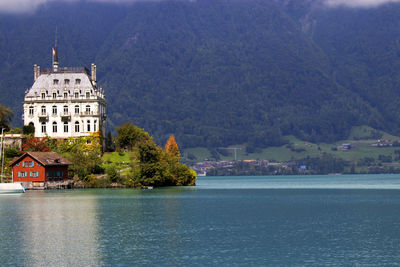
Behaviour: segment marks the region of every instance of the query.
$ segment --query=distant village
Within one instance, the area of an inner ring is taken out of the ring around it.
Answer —
[[[197,172],[199,176],[230,175],[273,175],[308,174],[353,173],[369,173],[400,172],[400,149],[395,149],[400,146],[400,141],[393,141],[389,139],[378,139],[374,141],[368,140],[354,140],[354,142],[347,142],[330,148],[330,152],[357,153],[360,145],[373,148],[377,148],[377,153],[379,153],[379,148],[392,148],[395,157],[385,155],[378,155],[377,159],[370,157],[364,158],[355,163],[351,163],[337,158],[333,158],[326,152],[320,151],[320,156],[316,158],[309,157],[302,159],[284,161],[280,162],[262,159],[244,160],[214,160],[204,159],[203,161],[191,164],[191,167]],[[315,144],[304,142],[301,148],[296,148],[292,145],[287,145],[293,154],[305,152],[308,149],[312,149]],[[332,166],[324,167],[320,167],[328,164],[323,159],[328,157],[328,161],[333,162]]]

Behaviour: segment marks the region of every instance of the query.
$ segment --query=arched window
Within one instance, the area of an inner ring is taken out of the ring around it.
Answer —
[[[75,105],[75,114],[79,114],[79,105]]]
[[[31,127],[32,131],[31,133],[35,133],[35,129],[33,121],[32,123],[31,121],[28,125]]]
[[[34,113],[34,108],[35,107],[31,106],[29,108],[29,115],[33,115]]]
[[[47,94],[43,92],[42,94],[41,92],[41,98],[44,99],[45,99],[46,95]]]
[[[87,131],[90,132],[90,120],[87,120]]]
[[[41,125],[41,131],[42,133],[46,133],[46,122],[42,122]]]
[[[53,122],[52,127],[53,133],[56,133],[57,131],[57,122]]]
[[[64,92],[64,98],[68,98],[68,93],[66,92]]]
[[[76,121],[75,124],[75,132],[79,132],[80,131],[79,127],[80,129],[79,125],[79,121]]]
[[[74,94],[75,98],[79,98],[79,92],[75,92]]]
[[[64,121],[64,132],[67,133],[68,131],[68,122],[66,121]]]
[[[66,104],[63,108],[63,112],[66,114],[68,114],[68,107]]]
[[[58,93],[54,92],[53,92],[52,96],[53,94],[53,99],[56,99],[57,98],[57,94]]]
[[[52,114],[55,115],[57,114],[57,106],[52,106]]]
[[[41,114],[44,115],[46,114],[46,107],[45,106],[41,106]]]
[[[86,105],[86,113],[90,113],[90,108],[91,110],[90,106],[91,105]]]

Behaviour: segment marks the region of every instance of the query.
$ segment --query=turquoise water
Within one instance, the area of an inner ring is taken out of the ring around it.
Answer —
[[[96,189],[92,190],[29,191],[23,195],[0,195],[0,266],[205,266],[283,266],[315,266],[328,265],[341,266],[354,265],[369,266],[400,265],[400,175],[344,175],[339,176],[209,177],[200,177],[196,187],[143,190]]]

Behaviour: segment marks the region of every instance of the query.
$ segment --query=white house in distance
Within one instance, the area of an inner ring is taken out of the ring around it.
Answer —
[[[34,65],[34,85],[25,91],[23,120],[25,125],[33,124],[35,128],[35,137],[48,137],[60,139],[65,139],[69,137],[78,137],[87,136],[99,130],[105,136],[106,104],[103,88],[97,87],[96,70],[96,65],[91,63],[91,71],[84,67],[73,68],[67,67],[59,68],[57,49],[57,42],[53,51],[53,68],[41,70],[39,66]]]

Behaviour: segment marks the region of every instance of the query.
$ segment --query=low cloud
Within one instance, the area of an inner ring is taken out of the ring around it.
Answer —
[[[163,0],[0,0],[0,13],[20,13],[33,12],[39,7],[44,4],[51,2],[92,2],[113,3],[118,4],[125,3],[131,3],[141,1],[141,2],[152,1],[165,1]],[[332,7],[339,7],[362,8],[370,8],[377,7],[384,4],[393,3],[400,3],[400,0],[318,0],[321,1],[326,5]],[[196,1],[194,0],[180,0],[183,1]]]
[[[39,5],[43,4],[49,0],[0,0],[0,12],[15,13],[20,13],[32,11],[36,9]]]
[[[358,7],[365,8],[370,8],[377,7],[384,4],[393,3],[400,3],[400,0],[324,0],[324,3],[329,6],[335,7],[340,6],[356,8]]]
[[[117,4],[122,3],[131,3],[141,1],[143,2],[148,1],[163,1],[161,0],[0,0],[0,12],[5,13],[20,13],[33,12],[42,5],[51,2],[92,2],[113,3]]]

